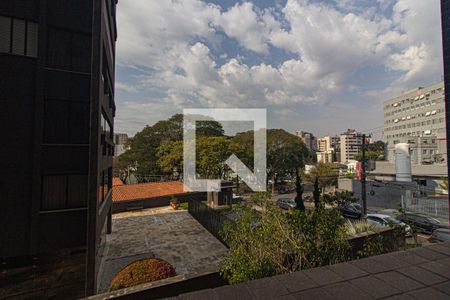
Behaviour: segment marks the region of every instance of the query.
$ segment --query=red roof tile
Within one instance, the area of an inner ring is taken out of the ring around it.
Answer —
[[[172,182],[161,182],[147,183],[137,184],[121,185],[113,186],[113,190],[112,194],[113,202],[122,201],[126,201],[153,198],[188,193],[192,191],[188,189],[185,192],[184,188],[184,184],[179,181],[174,181]]]
[[[124,185],[124,184],[120,178],[118,177],[113,177],[112,181],[112,185],[115,186]]]

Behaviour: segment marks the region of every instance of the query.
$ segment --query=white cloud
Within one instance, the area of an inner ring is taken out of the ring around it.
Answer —
[[[136,86],[142,91],[157,91],[160,96],[129,100],[123,106],[120,122],[137,115],[142,108],[157,107],[153,122],[188,107],[272,107],[278,110],[295,110],[298,105],[313,105],[335,103],[340,106],[347,106],[349,99],[341,95],[346,91],[379,101],[396,92],[440,77],[441,67],[439,0],[393,0],[363,1],[371,7],[361,7],[360,1],[348,0],[336,6],[301,0],[288,0],[284,7],[277,6],[267,9],[260,9],[249,2],[239,3],[225,10],[198,0],[168,1],[136,1],[120,1],[118,9],[119,40],[118,45],[118,61],[121,65],[137,67],[145,71],[136,84],[117,83],[117,88],[130,93],[136,92]],[[355,76],[358,72],[371,72],[372,67],[384,68],[388,74],[396,71],[397,79],[377,89],[359,86]],[[271,47],[281,49],[292,54],[274,65],[271,56]],[[235,40],[245,51],[237,48],[231,56],[223,45],[227,39]],[[376,10],[378,6],[385,11],[395,2],[389,19]],[[265,61],[251,65],[245,62],[257,55]],[[216,63],[215,56],[227,61],[222,65]],[[286,120],[277,120],[276,124],[284,124]],[[363,118],[356,113],[353,118]]]
[[[228,37],[236,39],[243,47],[256,52],[267,54],[268,52],[268,31],[269,29],[263,18],[255,12],[253,4],[250,2],[243,2],[245,3],[235,5],[221,15],[216,21],[217,26],[224,30]]]
[[[120,82],[115,82],[115,89],[122,90],[128,92],[137,92],[137,87],[132,85]]]

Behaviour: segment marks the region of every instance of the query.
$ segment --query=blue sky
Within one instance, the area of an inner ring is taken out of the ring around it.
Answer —
[[[382,102],[408,89],[439,82],[442,72],[442,49],[440,35],[439,0],[264,0],[246,1],[216,0],[208,2],[197,0],[135,0],[118,2],[118,32],[116,82],[116,96],[117,112],[115,131],[132,135],[144,127],[188,108],[267,108],[269,128],[283,128],[291,132],[298,130],[310,131],[319,136],[341,133],[348,128],[362,130],[383,126]],[[375,134],[380,137],[380,129]]]

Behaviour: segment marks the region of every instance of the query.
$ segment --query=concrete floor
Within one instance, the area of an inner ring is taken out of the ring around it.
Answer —
[[[137,260],[145,258],[159,258],[167,261],[174,266],[178,275],[191,274],[219,270],[220,259],[227,250],[225,246],[215,238],[205,229],[185,210],[174,210],[169,207],[163,207],[136,211],[113,214],[113,223],[112,234],[107,237],[106,257],[100,271],[99,292],[104,292],[108,290],[111,281],[115,274],[127,265]]]

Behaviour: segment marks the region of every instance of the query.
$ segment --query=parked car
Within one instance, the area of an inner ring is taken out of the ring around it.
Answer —
[[[281,194],[286,194],[295,192],[295,185],[283,185],[278,188],[278,193]]]
[[[430,238],[431,241],[438,242],[450,241],[450,229],[446,228],[439,228],[434,230]]]
[[[346,203],[340,207],[341,214],[345,217],[348,218],[356,219],[360,219],[362,215],[362,209],[360,204],[356,203]]]
[[[426,233],[432,233],[435,229],[446,227],[446,226],[442,224],[437,220],[431,217],[430,217],[423,215],[411,213],[404,213],[396,217],[398,220],[413,226],[417,227],[420,231],[422,231]]]
[[[277,206],[283,209],[295,209],[296,207],[296,203],[293,199],[287,198],[281,198],[277,200],[276,203]]]
[[[405,231],[405,236],[409,237],[412,236],[412,231],[411,227],[407,224],[396,219],[388,215],[382,214],[368,214],[367,217],[368,221],[378,227],[388,227],[398,225],[404,227]]]

